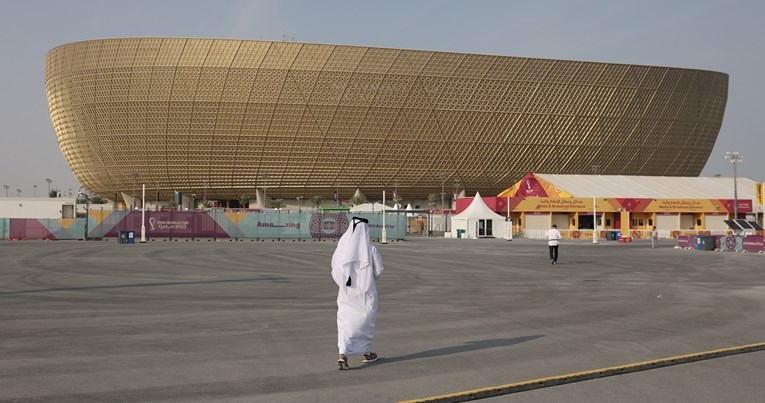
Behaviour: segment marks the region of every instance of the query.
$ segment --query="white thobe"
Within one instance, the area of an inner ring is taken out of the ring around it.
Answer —
[[[337,302],[338,349],[340,354],[348,356],[364,354],[371,352],[371,346],[375,331],[377,308],[377,298],[376,281],[382,273],[383,267],[381,256],[375,247],[369,241],[367,223],[359,222],[354,231],[352,222],[339,241],[332,259],[332,276],[339,288]],[[351,286],[346,285],[350,277]]]

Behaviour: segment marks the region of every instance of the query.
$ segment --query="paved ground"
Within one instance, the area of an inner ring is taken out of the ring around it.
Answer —
[[[335,286],[328,272],[334,242],[164,242],[130,245],[107,242],[0,242],[0,401],[223,401],[228,402],[317,401],[391,401],[417,398],[765,341],[765,255],[674,250],[668,242],[653,250],[646,241],[630,243],[570,241],[561,246],[560,265],[551,266],[541,241],[416,239],[379,246],[386,268],[379,284],[380,304],[375,348],[384,359],[362,368],[359,357],[351,360],[352,371],[336,371]],[[565,401],[676,402],[762,401],[765,352],[756,352],[499,397],[491,401],[538,402]]]

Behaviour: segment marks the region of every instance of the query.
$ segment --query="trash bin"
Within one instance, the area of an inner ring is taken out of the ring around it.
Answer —
[[[135,242],[135,231],[131,231],[133,230],[129,231],[125,231],[127,232],[127,243],[130,244],[134,244]]]
[[[127,243],[128,235],[128,231],[119,231],[119,234],[118,243],[124,244]]]
[[[464,234],[465,230],[466,229],[457,229],[457,238],[460,239],[464,236],[461,236]]]
[[[716,237],[714,236],[702,236],[698,237],[703,240],[702,241],[703,246],[702,250],[709,251],[714,251],[716,248]]]

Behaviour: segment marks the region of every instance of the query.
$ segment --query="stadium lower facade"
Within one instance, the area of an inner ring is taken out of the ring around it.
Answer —
[[[177,192],[201,194],[208,200],[237,200],[264,190],[270,198],[311,198],[315,196],[348,198],[358,189],[369,196],[396,191],[403,200],[425,200],[429,194],[464,190],[469,194],[497,195],[527,173],[683,176],[699,176],[713,147],[723,119],[728,89],[728,74],[693,69],[414,50],[269,41],[169,38],[122,38],[77,42],[56,47],[46,55],[45,83],[52,122],[61,150],[75,177],[86,189],[110,198],[117,193],[135,193],[142,184],[165,201]]]

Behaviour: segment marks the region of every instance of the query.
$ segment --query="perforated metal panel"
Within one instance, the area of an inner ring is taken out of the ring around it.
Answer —
[[[337,187],[345,198],[359,188],[369,196],[396,189],[404,199],[426,199],[429,193],[452,192],[456,182],[469,193],[496,194],[512,184],[527,171],[568,174],[590,174],[594,164],[600,174],[625,175],[697,176],[704,166],[718,134],[727,100],[728,75],[722,73],[687,69],[440,52],[280,42],[170,38],[131,38],[79,42],[56,47],[46,57],[46,87],[51,118],[63,154],[77,179],[90,190],[107,196],[132,190],[135,183],[144,183],[166,201],[174,191],[207,195],[208,199],[236,199],[265,186],[271,198],[322,195],[330,198]]]

